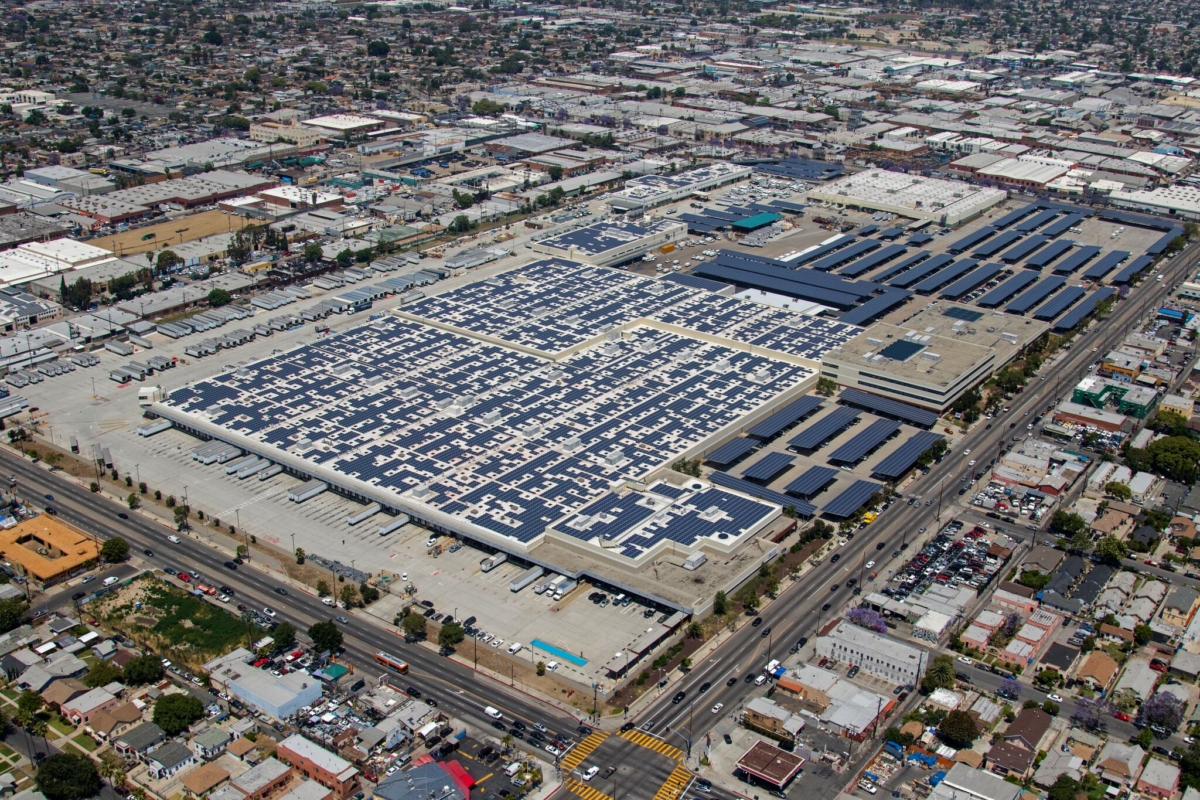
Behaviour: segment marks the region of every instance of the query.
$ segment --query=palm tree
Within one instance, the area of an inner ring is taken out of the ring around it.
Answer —
[[[952,661],[945,659],[938,659],[928,666],[926,673],[926,678],[931,685],[946,687],[953,686],[956,676],[955,668]]]
[[[48,751],[48,745],[47,736],[49,728],[49,723],[44,719],[38,716],[34,721],[29,731],[35,736],[43,739],[43,745],[44,751]]]
[[[703,630],[699,622],[693,621],[687,628],[686,634],[688,638],[698,639],[702,636]]]

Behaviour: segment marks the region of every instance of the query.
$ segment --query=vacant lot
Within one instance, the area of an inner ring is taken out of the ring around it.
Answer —
[[[145,575],[114,595],[103,597],[96,602],[95,614],[111,628],[122,632],[141,645],[174,661],[197,668],[205,662],[248,642],[247,626],[236,616],[199,597],[167,584],[156,578]]]
[[[197,214],[91,240],[89,243],[110,250],[119,255],[137,254],[165,248],[183,241],[189,241],[214,234],[236,230],[251,222],[241,215],[225,214],[217,209]],[[143,241],[143,237],[151,233],[155,234],[154,238]]]

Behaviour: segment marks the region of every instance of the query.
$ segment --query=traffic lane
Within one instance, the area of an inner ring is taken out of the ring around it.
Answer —
[[[69,483],[58,481],[45,471],[6,452],[1,452],[0,460],[32,486],[38,486],[40,491],[55,492],[59,515],[69,522],[106,538],[121,536],[143,546],[159,547],[156,553],[159,563],[179,569],[203,569],[214,581],[232,584],[245,599],[276,608],[282,597],[273,591],[281,585],[256,571],[225,569],[222,555],[185,536],[178,545],[167,542],[165,538],[168,534],[163,528],[135,514],[123,519],[117,516],[121,507]],[[517,698],[510,693],[485,689],[486,695],[476,694],[481,708],[492,705],[525,722],[553,722],[558,729],[573,730],[579,722],[547,705]],[[464,691],[473,684],[486,683],[474,671],[415,647],[417,652],[404,656],[411,666],[423,668],[430,673],[451,673]],[[351,624],[346,633],[364,640],[376,650],[399,649],[400,639],[369,624],[360,622]],[[308,595],[297,592],[285,603],[291,611],[301,610],[313,621],[330,617],[330,610]],[[280,609],[287,620],[303,630],[307,628],[306,620]]]
[[[88,595],[102,587],[106,578],[113,577],[123,580],[137,574],[142,570],[128,563],[123,563],[94,574],[86,583],[75,581],[53,594],[43,594],[30,605],[32,615],[37,616],[69,606],[73,607],[77,601],[76,594]]]

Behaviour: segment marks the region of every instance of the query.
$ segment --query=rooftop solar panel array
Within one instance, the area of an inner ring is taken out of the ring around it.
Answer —
[[[887,282],[890,278],[907,270],[928,259],[930,255],[930,251],[922,250],[905,258],[876,275],[873,280],[877,282]]]
[[[1046,278],[1024,292],[1015,300],[1007,306],[1005,310],[1010,313],[1023,314],[1067,283],[1065,278],[1054,275]]]
[[[709,474],[708,479],[713,483],[781,506],[785,508],[791,507],[800,515],[806,517],[812,517],[816,510],[816,506],[810,503],[767,488],[758,484],[719,471]]]
[[[851,295],[861,298],[869,296],[880,287],[875,282],[860,280],[852,280],[839,276],[807,268],[796,268],[784,261],[765,258],[746,253],[722,249],[717,252],[716,262],[754,271],[764,270],[766,274],[786,274],[792,279],[815,287]],[[777,273],[781,269],[785,269],[785,273]]]
[[[899,288],[907,288],[923,280],[954,261],[954,257],[948,254],[942,254],[932,257],[898,276],[888,283]]]
[[[898,479],[914,466],[922,454],[931,448],[935,442],[944,438],[942,435],[928,431],[919,431],[905,441],[902,445],[879,462],[873,470],[871,474],[891,480]]]
[[[919,426],[927,428],[933,425],[938,419],[938,413],[906,403],[877,396],[861,390],[852,388],[846,388],[840,393],[839,400],[848,404],[857,406]]]
[[[1027,257],[1043,245],[1049,240],[1044,235],[1033,235],[1015,244],[999,256],[1000,259],[1008,263],[1015,263]]]
[[[1024,266],[1028,268],[1040,269],[1062,256],[1074,247],[1074,242],[1070,240],[1060,240],[1052,242],[1038,252],[1028,258]]]
[[[694,288],[712,292],[719,292],[730,287],[727,284],[698,277],[689,273],[672,273],[662,276],[663,281],[674,283]]]
[[[930,294],[975,268],[979,264],[978,260],[971,258],[963,258],[943,270],[939,271],[912,287],[917,294]]]
[[[856,277],[900,256],[907,252],[907,247],[899,244],[890,244],[841,268],[839,274],[849,277]]]
[[[1054,319],[1075,303],[1084,297],[1086,290],[1080,286],[1071,286],[1066,289],[1037,309],[1033,314],[1033,318],[1043,321],[1049,321]]]
[[[811,498],[829,484],[834,481],[839,473],[838,469],[821,466],[813,466],[785,487],[786,492],[806,498]]]
[[[743,478],[759,481],[768,482],[782,471],[790,467],[796,458],[786,453],[771,452],[743,471]]]
[[[1038,273],[1027,271],[1019,271],[1003,283],[980,298],[977,302],[980,307],[993,308],[1001,304],[1030,284],[1038,280]]]
[[[732,463],[747,454],[761,443],[756,440],[742,437],[738,437],[719,447],[704,458],[705,461],[724,466]]]
[[[796,157],[790,157],[781,161],[770,163],[761,163],[754,166],[754,172],[776,175],[796,180],[811,182],[827,181],[844,173],[844,168],[840,163],[821,161]]]
[[[1064,259],[1054,267],[1054,272],[1058,274],[1070,274],[1093,259],[1101,252],[1101,247],[1091,246],[1084,246]]]
[[[1106,254],[1084,272],[1082,277],[1087,280],[1099,280],[1109,273],[1130,256],[1129,251],[1117,250]]]
[[[857,480],[843,491],[822,509],[822,513],[837,517],[850,517],[862,507],[882,486],[873,482],[862,480]]]
[[[1122,269],[1111,279],[1110,283],[1115,284],[1126,284],[1132,281],[1133,278],[1153,263],[1153,257],[1144,255],[1139,257]]]
[[[989,258],[1015,242],[1019,241],[1023,236],[1023,234],[1015,231],[1004,231],[975,249],[971,255],[981,258]]]
[[[1014,229],[1019,232],[1028,233],[1033,231],[1039,228],[1058,216],[1059,212],[1054,209],[1044,209],[1018,223]]]
[[[969,233],[947,246],[946,252],[957,254],[968,250],[994,235],[998,232],[996,228],[990,226],[986,226],[973,232]]]
[[[859,241],[838,250],[811,263],[811,268],[821,271],[829,271],[852,260],[881,247],[882,243],[876,240],[869,239]]]
[[[949,299],[957,299],[969,293],[1001,273],[1006,268],[1002,265],[997,263],[988,263],[960,279],[942,291],[940,296]]]
[[[1003,230],[1009,227],[1026,216],[1038,210],[1037,204],[1030,204],[1013,210],[999,219],[991,223],[992,227]]]
[[[1053,325],[1053,331],[1067,331],[1072,329],[1094,311],[1097,304],[1110,298],[1118,291],[1111,287],[1102,287],[1093,293],[1073,308]]]
[[[746,433],[750,436],[763,440],[772,438],[788,427],[819,408],[823,402],[821,398],[809,394],[790,403],[782,409],[752,426]]]
[[[1056,237],[1076,226],[1085,218],[1085,214],[1073,213],[1065,216],[1053,222],[1045,227],[1041,232],[1045,235],[1052,238]]]
[[[888,419],[879,419],[828,455],[831,462],[856,463],[901,428],[899,421]]]
[[[761,268],[753,270],[738,266],[733,266],[721,260],[702,262],[693,268],[693,273],[709,279],[718,280],[744,287],[754,288],[801,299],[845,310],[852,308],[858,301],[857,297],[847,294],[824,289],[802,282],[787,274],[789,270],[777,268],[778,274],[768,274],[768,270]]]
[[[854,409],[843,407],[837,407],[823,417],[813,422],[788,442],[789,446],[802,450],[814,450],[848,426],[860,416],[860,412]]]
[[[893,288],[888,288],[882,294],[843,314],[838,318],[839,322],[856,325],[867,325],[879,316],[903,304],[913,293]]]

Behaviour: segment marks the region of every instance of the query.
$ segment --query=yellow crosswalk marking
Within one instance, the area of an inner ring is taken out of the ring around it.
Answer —
[[[602,792],[579,780],[572,778],[567,778],[564,782],[564,786],[572,793],[584,800],[614,800]]]
[[[589,735],[573,748],[561,759],[560,766],[564,771],[569,771],[574,769],[589,755],[602,744],[609,734],[597,731]]]
[[[666,743],[656,737],[634,730],[623,732],[622,737],[642,747],[653,750],[675,760],[681,759],[683,754],[680,749]]]
[[[692,775],[683,765],[679,763],[655,794],[654,800],[676,800],[692,779]]]

